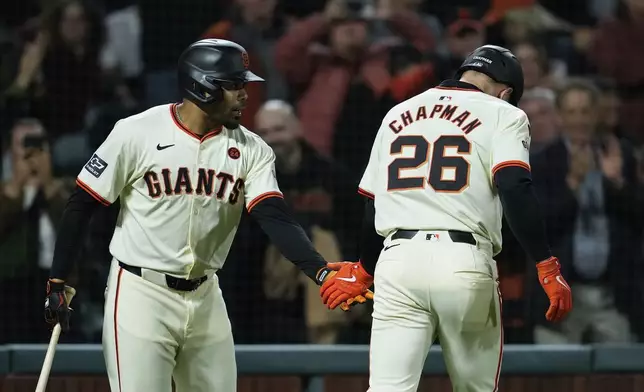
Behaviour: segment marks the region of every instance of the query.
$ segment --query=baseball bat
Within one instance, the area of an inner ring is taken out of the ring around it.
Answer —
[[[61,327],[59,323],[54,326],[48,347],[35,391],[36,392],[45,392],[49,376],[53,363],[56,348],[61,332]],[[70,304],[72,299],[76,292],[71,286],[65,286],[65,295],[68,307]]]

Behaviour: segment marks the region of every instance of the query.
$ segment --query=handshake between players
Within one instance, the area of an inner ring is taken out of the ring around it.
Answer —
[[[366,271],[361,262],[348,262],[328,263],[326,272],[328,276],[320,276],[322,283],[320,293],[323,303],[330,309],[334,309],[339,306],[345,311],[349,310],[352,305],[363,303],[368,299],[373,300],[374,293],[370,289],[374,281],[374,277]],[[545,316],[548,321],[557,322],[562,320],[572,308],[572,295],[570,287],[561,274],[559,260],[555,257],[551,257],[536,264],[539,281],[550,301],[550,305]]]

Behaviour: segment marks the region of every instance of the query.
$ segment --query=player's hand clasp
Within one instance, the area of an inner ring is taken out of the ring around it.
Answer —
[[[373,284],[373,278],[362,266],[361,262],[340,262],[336,263],[328,263],[327,268],[332,270],[325,278],[320,289],[320,294],[325,305],[330,309],[335,309],[338,305],[343,311],[348,311],[350,307],[356,304],[365,303],[367,299],[373,300],[373,292],[369,289]]]

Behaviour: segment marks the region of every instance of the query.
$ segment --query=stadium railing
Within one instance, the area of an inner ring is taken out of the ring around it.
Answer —
[[[625,345],[505,345],[502,375],[533,375],[576,375],[616,373],[623,374],[644,374],[644,344]],[[305,377],[314,377],[314,382],[310,383],[309,392],[323,390],[321,379],[325,375],[364,375],[368,373],[369,353],[368,346],[341,345],[237,345],[236,350],[238,371],[240,375],[285,375]],[[105,368],[101,345],[58,344],[51,375],[90,375],[105,376]],[[47,345],[15,344],[0,347],[0,377],[10,375],[39,375]],[[447,374],[439,346],[433,346],[424,367],[424,375],[438,376]]]

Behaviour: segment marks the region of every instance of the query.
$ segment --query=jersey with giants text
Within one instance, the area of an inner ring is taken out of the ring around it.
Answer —
[[[108,205],[120,197],[120,213],[109,249],[116,259],[130,265],[151,269],[182,278],[202,277],[206,272],[221,268],[226,258],[235,235],[244,205],[250,210],[260,201],[268,197],[282,197],[275,176],[273,150],[256,135],[244,128],[214,130],[201,137],[184,128],[175,116],[174,105],[161,105],[118,122],[104,143],[99,147],[79,174],[76,182],[103,204]]]
[[[478,234],[490,240],[495,254],[501,250],[501,231],[502,209],[493,181],[494,173],[501,168],[514,165],[530,169],[529,162],[530,129],[527,117],[523,111],[499,99],[481,92],[472,85],[450,81],[401,103],[391,109],[385,117],[376,137],[367,167],[359,186],[359,192],[374,199],[376,213],[375,224],[377,233],[385,237],[399,229],[422,230],[459,230]]]

